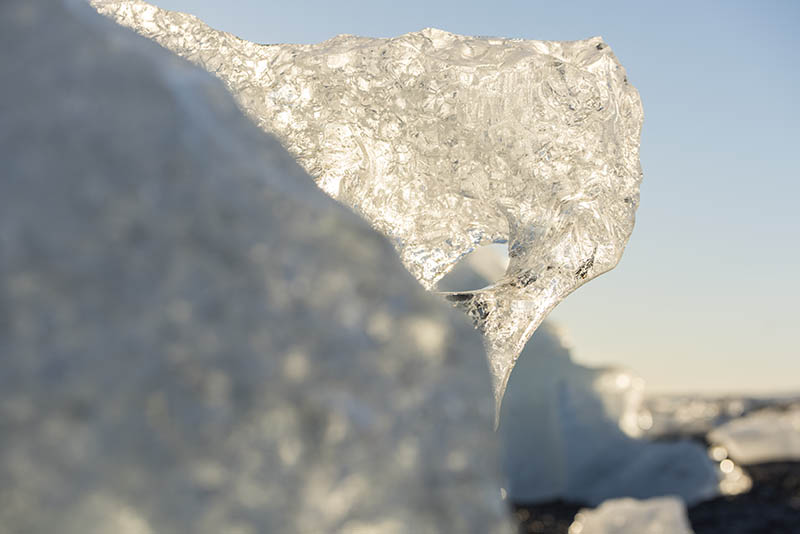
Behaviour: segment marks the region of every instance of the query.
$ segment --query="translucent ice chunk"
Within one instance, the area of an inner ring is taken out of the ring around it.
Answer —
[[[218,75],[257,124],[276,135],[324,191],[355,210],[391,239],[406,268],[429,289],[465,255],[483,244],[508,242],[510,262],[504,277],[488,288],[443,295],[468,313],[485,337],[498,408],[511,370],[526,341],[552,308],[575,288],[617,265],[633,227],[641,174],[638,151],[643,112],[637,91],[628,83],[624,70],[602,38],[565,42],[466,37],[431,28],[386,40],[343,35],[316,45],[258,45],[210,28],[193,16],[162,10],[138,0],[92,0],[97,9]]]

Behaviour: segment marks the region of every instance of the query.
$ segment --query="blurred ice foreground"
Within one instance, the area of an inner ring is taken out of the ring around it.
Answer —
[[[461,314],[424,290],[405,270],[387,241],[357,217],[322,193],[275,139],[262,133],[239,112],[227,91],[207,73],[105,19],[80,2],[11,0],[0,2],[0,161],[0,489],[0,529],[4,532],[110,534],[380,532],[384,533],[511,532],[500,495],[490,378],[478,335]]]

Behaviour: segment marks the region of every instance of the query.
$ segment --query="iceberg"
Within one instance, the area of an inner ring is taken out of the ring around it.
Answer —
[[[462,314],[420,287],[398,260],[389,242],[360,218],[322,193],[274,137],[265,134],[244,117],[218,79],[100,16],[81,1],[0,1],[3,73],[0,95],[0,430],[0,531],[74,534],[275,533],[512,533],[507,509],[501,499],[491,381],[479,335]]]
[[[466,37],[431,28],[386,40],[343,35],[316,45],[259,45],[210,28],[193,16],[163,10],[139,0],[91,0],[96,9],[222,78],[242,109],[264,130],[274,133],[323,190],[365,218],[391,241],[406,268],[429,290],[468,253],[490,243],[508,243],[510,262],[504,277],[488,287],[443,295],[467,313],[484,336],[493,378],[497,411],[512,369],[527,340],[552,308],[573,290],[616,265],[633,228],[641,178],[638,150],[643,114],[640,99],[608,45],[600,37],[571,42]]]

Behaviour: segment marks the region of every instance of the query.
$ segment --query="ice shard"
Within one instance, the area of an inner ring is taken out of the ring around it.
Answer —
[[[98,10],[218,75],[235,96],[240,106],[260,127],[275,134],[324,191],[356,211],[391,240],[407,269],[429,290],[466,254],[483,244],[508,242],[510,263],[503,279],[483,289],[443,295],[468,313],[485,337],[498,407],[513,365],[524,344],[551,309],[574,289],[617,265],[633,227],[641,174],[638,151],[643,112],[637,91],[627,81],[625,71],[601,37],[571,42],[466,37],[431,28],[386,40],[342,35],[316,45],[260,45],[211,28],[193,16],[163,10],[138,0],[91,0]]]

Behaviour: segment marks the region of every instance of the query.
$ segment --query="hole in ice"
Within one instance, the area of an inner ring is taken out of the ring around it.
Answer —
[[[460,292],[477,290],[492,284],[503,277],[509,264],[508,249],[507,243],[492,243],[478,248],[460,260],[453,269],[442,278],[436,285],[437,291],[452,292]]]

